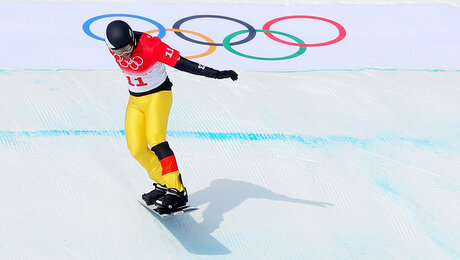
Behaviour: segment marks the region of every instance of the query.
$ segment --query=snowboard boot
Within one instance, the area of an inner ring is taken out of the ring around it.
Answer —
[[[165,195],[157,200],[156,199],[156,204],[158,208],[166,208],[172,210],[173,210],[186,205],[188,201],[188,196],[187,192],[185,188],[182,192],[180,192],[176,189],[172,188],[168,188]]]
[[[166,194],[167,190],[166,186],[161,185],[157,183],[155,183],[152,185],[156,188],[148,193],[142,195],[142,199],[145,201],[148,206],[155,204],[158,199],[162,198]]]

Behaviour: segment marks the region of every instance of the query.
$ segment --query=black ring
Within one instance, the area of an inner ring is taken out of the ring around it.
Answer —
[[[217,18],[224,19],[236,22],[243,25],[244,26],[248,29],[249,33],[247,37],[242,40],[232,43],[229,44],[232,45],[237,45],[242,44],[248,42],[253,39],[256,35],[256,31],[254,27],[247,23],[237,19],[229,17],[216,15],[196,15],[194,16],[190,16],[179,20],[173,25],[173,29],[180,29],[180,26],[185,22],[193,19],[202,18]],[[223,46],[223,43],[211,43],[199,41],[193,39],[186,36],[181,32],[175,32],[176,35],[185,40],[199,44],[205,45],[222,46]]]

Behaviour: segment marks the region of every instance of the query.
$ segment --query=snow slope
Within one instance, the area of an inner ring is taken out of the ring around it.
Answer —
[[[458,69],[400,69],[344,68],[290,72],[239,71],[240,81],[206,79],[169,69],[170,78],[174,83],[174,102],[170,119],[168,139],[175,153],[190,195],[190,203],[201,208],[189,214],[161,221],[138,204],[136,197],[152,188],[144,170],[131,157],[124,141],[123,118],[127,99],[126,82],[118,70],[1,68],[0,83],[4,90],[0,99],[0,259],[379,259],[460,259],[460,229],[458,225],[460,189],[460,74]]]
[[[1,184],[1,259],[143,259],[156,256],[160,259],[199,258],[204,255],[216,255],[231,259],[452,259],[459,257],[459,229],[457,223],[459,211],[459,92],[460,78],[458,72],[400,71],[332,71],[284,73],[240,72],[241,78],[238,83],[205,79],[173,71],[170,76],[174,82],[175,102],[171,116],[169,140],[178,158],[190,194],[190,203],[200,207],[200,211],[161,222],[137,204],[135,197],[149,189],[150,183],[143,170],[130,156],[125,144],[122,128],[126,95],[124,79],[115,71],[95,71],[17,70],[0,73],[2,85],[16,84],[16,88],[1,95]]]

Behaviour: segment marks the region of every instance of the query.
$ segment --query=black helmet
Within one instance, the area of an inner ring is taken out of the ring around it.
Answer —
[[[115,20],[108,24],[106,31],[106,36],[105,41],[107,45],[110,49],[118,49],[126,46],[131,43],[132,43],[134,47],[136,43],[133,31],[129,25],[125,22],[120,20]]]

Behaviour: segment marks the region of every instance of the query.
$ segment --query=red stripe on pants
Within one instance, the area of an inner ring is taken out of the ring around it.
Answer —
[[[161,160],[160,161],[162,168],[162,175],[164,175],[173,172],[178,171],[178,168],[175,156],[173,155],[166,157]]]

